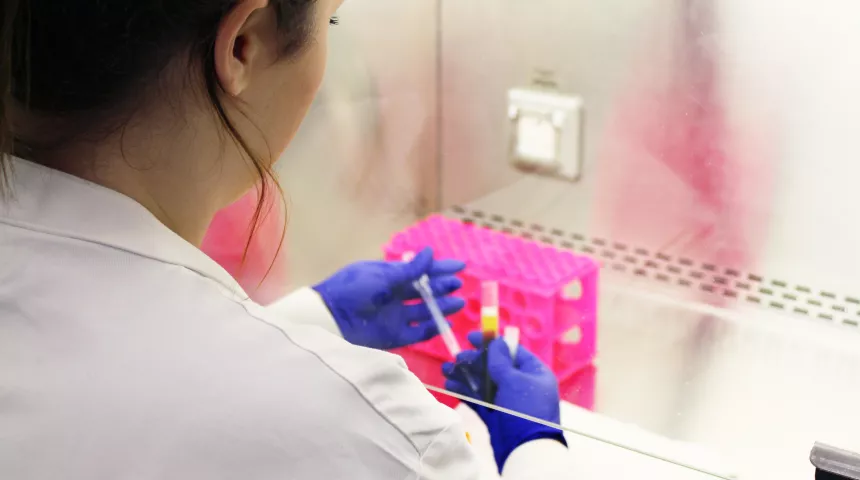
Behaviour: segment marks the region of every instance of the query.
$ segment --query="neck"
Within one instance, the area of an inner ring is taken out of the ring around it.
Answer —
[[[121,162],[117,166],[95,172],[96,176],[87,179],[124,194],[135,200],[152,213],[160,222],[190,243],[199,247],[215,214],[224,205],[211,195],[200,185],[194,183],[194,179],[167,166],[183,161],[181,156],[166,156],[158,160],[164,163],[166,168],[154,168],[148,171],[131,168]]]
[[[42,156],[38,155],[32,160],[112,189],[133,199],[150,211],[161,223],[192,244],[199,247],[216,212],[238,198],[243,192],[242,187],[230,188],[244,177],[236,168],[247,170],[242,160],[226,153],[217,131],[213,129],[190,128],[195,123],[186,116],[180,127],[175,120],[165,122],[139,123],[133,127],[126,128],[118,138],[106,140],[97,144],[81,143]],[[210,123],[205,120],[198,125]]]

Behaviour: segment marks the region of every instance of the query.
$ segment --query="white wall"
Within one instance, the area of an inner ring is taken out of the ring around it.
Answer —
[[[380,257],[382,246],[393,232],[406,226],[436,201],[437,178],[435,57],[436,47],[436,2],[429,0],[402,2],[394,0],[376,0],[365,2],[346,2],[339,12],[340,25],[332,28],[329,68],[319,97],[298,136],[280,162],[284,187],[290,199],[290,219],[288,241],[291,281],[294,287],[314,282],[353,260]]]
[[[446,205],[466,203],[492,212],[735,267],[792,283],[849,294],[860,292],[860,231],[851,212],[859,204],[857,142],[860,132],[860,3],[853,0],[675,0],[513,1],[475,0],[467,2],[445,2],[443,49],[443,200]],[[556,70],[562,90],[583,96],[587,110],[585,177],[576,185],[524,176],[506,165],[505,93],[508,88],[527,84],[535,67]],[[660,157],[684,154],[667,143],[679,128],[696,128],[672,118],[686,115],[701,98],[687,98],[702,67],[682,58],[691,51],[714,62],[716,87],[708,109],[723,129],[712,148],[726,156],[726,165],[713,175],[726,185],[716,193],[718,207],[704,201]],[[713,22],[685,37],[684,28],[698,28],[694,17],[703,6],[712,9]]]
[[[776,154],[776,198],[769,216],[770,231],[762,252],[761,269],[821,288],[830,288],[849,293],[860,291],[860,181],[860,119],[860,3],[850,0],[827,0],[814,2],[806,0],[724,0],[719,3],[724,21],[721,34],[724,58],[727,97],[740,125],[763,124],[769,131],[767,147]]]

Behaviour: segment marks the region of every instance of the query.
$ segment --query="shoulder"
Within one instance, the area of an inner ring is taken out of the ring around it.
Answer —
[[[409,478],[417,474],[424,479],[471,479],[476,466],[460,420],[453,411],[438,403],[406,368],[401,359],[391,354],[353,346],[323,330],[268,318],[264,310],[253,304],[246,304],[247,311],[240,320],[253,323],[268,331],[235,339],[237,344],[246,344],[238,349],[227,376],[219,375],[218,380],[223,387],[202,396],[197,388],[184,410],[196,410],[193,427],[183,429],[182,451],[192,452],[194,468],[211,468],[198,459],[224,459],[230,465],[269,465],[274,470],[291,471],[291,478]],[[237,469],[236,476],[248,474]]]
[[[63,318],[63,328],[50,329],[36,339],[24,327],[15,330],[15,318],[7,322],[8,340],[18,346],[20,369],[39,387],[27,390],[38,396],[32,402],[44,406],[40,418],[56,418],[66,431],[85,432],[90,441],[55,445],[58,452],[71,448],[83,459],[108,452],[120,461],[160,468],[151,477],[200,478],[281,478],[286,471],[291,478],[354,478],[407,477],[421,471],[421,478],[472,478],[458,473],[472,468],[459,417],[434,400],[396,355],[356,347],[317,327],[297,325],[290,317],[275,318],[261,306],[234,294],[214,280],[184,267],[105,249],[73,255],[66,249],[52,254],[40,268],[22,270],[17,286],[42,285],[40,293],[15,296],[22,311],[37,312],[40,320]],[[52,351],[49,361],[30,362],[26,352]],[[42,348],[56,343],[66,345],[61,351]]]
[[[391,353],[354,346],[322,329],[298,324],[291,319],[250,303],[249,314],[281,332],[289,342],[313,356],[333,374],[342,380],[344,386],[353,392],[357,398],[410,444],[419,455],[427,452],[439,435],[452,429],[462,430],[460,417],[452,410],[438,402],[426,389],[416,376],[410,372],[402,358]]]
[[[421,472],[422,478],[470,478],[474,463],[460,417],[452,410],[438,402],[408,369],[400,357],[389,353],[355,346],[321,328],[301,324],[306,319],[289,317],[289,312],[269,310],[249,300],[238,299],[219,289],[216,295],[207,295],[205,321],[221,329],[219,344],[229,343],[237,349],[236,358],[243,363],[242,372],[233,377],[234,387],[226,395],[226,409],[241,418],[248,436],[242,443],[255,451],[272,450],[271,438],[291,438],[292,452],[288,456],[295,465],[318,462],[322,453],[353,460],[352,469],[366,470],[367,477],[353,470],[351,478],[375,478],[382,472]],[[337,478],[341,472],[330,471],[326,478]],[[305,452],[299,459],[294,452]]]

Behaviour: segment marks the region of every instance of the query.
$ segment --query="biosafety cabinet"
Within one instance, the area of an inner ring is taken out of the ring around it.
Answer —
[[[287,245],[291,285],[311,284],[351,260],[382,257],[395,235],[430,217],[593,260],[600,270],[595,294],[596,354],[563,393],[571,406],[561,422],[578,440],[570,448],[602,449],[569,478],[815,478],[809,452],[816,441],[860,452],[860,161],[860,3],[850,0],[465,0],[357,0],[344,3],[331,34],[329,70],[318,101],[280,165],[291,210]],[[652,476],[641,477],[653,462],[662,463]]]

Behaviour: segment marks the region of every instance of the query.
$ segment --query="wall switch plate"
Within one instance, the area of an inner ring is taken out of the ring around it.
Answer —
[[[539,89],[513,89],[508,92],[509,107],[508,112],[511,128],[509,136],[510,140],[510,161],[517,168],[524,171],[556,176],[575,181],[581,177],[584,111],[582,98]]]

